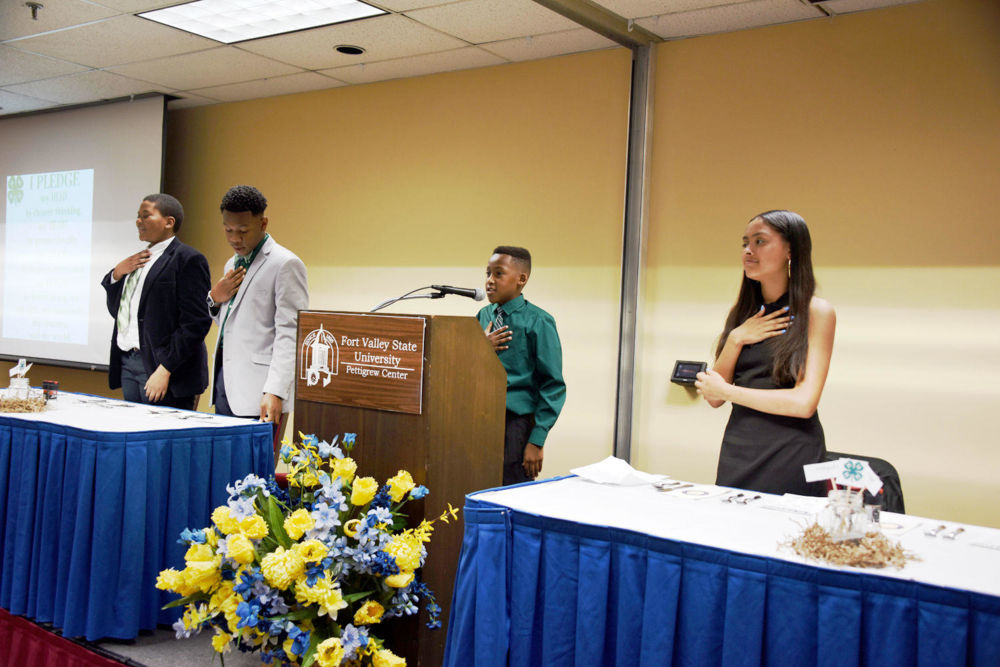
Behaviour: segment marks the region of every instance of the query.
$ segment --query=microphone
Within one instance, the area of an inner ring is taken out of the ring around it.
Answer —
[[[474,299],[476,301],[482,301],[485,297],[485,293],[483,289],[477,288],[466,288],[443,285],[431,285],[431,288],[438,291],[443,294],[451,294],[463,296]]]

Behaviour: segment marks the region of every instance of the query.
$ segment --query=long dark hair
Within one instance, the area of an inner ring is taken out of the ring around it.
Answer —
[[[815,291],[815,280],[811,257],[811,238],[804,219],[793,211],[773,210],[754,216],[751,220],[760,218],[783,237],[790,247],[789,312],[795,318],[785,334],[772,338],[774,366],[772,372],[772,378],[779,387],[794,385],[804,368],[808,347],[809,307]],[[716,350],[716,358],[721,353],[731,331],[757,312],[764,304],[760,282],[749,279],[744,273],[738,298],[730,312]]]

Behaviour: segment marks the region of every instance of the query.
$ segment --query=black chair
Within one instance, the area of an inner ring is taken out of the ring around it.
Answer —
[[[833,452],[827,451],[827,460],[831,461],[843,458],[848,458],[866,461],[881,480],[883,485],[883,493],[882,510],[902,514],[905,513],[904,497],[898,472],[893,465],[883,459],[860,455]]]

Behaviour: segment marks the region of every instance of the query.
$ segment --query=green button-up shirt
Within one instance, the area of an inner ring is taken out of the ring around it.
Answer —
[[[502,307],[505,314],[504,323],[513,334],[508,349],[499,351],[498,356],[507,373],[507,409],[519,415],[534,414],[535,424],[529,436],[529,442],[538,446],[543,446],[548,433],[555,422],[565,401],[566,389],[562,374],[562,357],[561,346],[554,319],[550,314],[525,300],[522,294],[505,304],[492,304],[481,309],[476,316],[484,330],[494,318],[497,307]]]

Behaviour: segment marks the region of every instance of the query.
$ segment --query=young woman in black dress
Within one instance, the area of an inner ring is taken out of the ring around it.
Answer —
[[[743,237],[743,279],[738,299],[729,314],[716,351],[713,369],[697,374],[696,389],[713,408],[732,402],[732,411],[722,443],[716,481],[718,485],[771,493],[824,494],[823,484],[806,484],[802,465],[823,461],[826,453],[823,430],[816,412],[830,364],[836,321],[834,309],[826,300],[814,296],[815,286],[811,257],[811,239],[804,219],[791,211],[770,211],[751,218]]]

